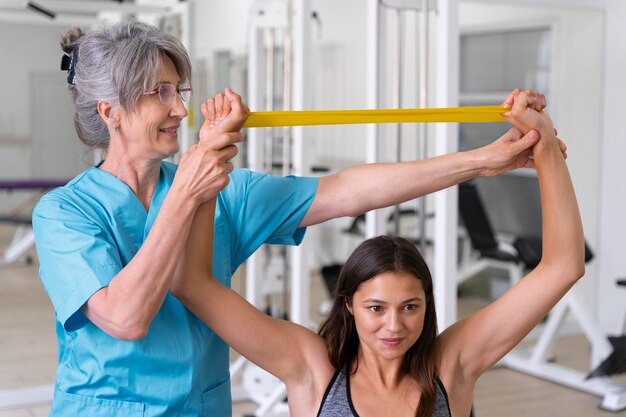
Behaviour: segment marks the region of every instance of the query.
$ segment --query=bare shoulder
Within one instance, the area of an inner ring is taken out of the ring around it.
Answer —
[[[315,334],[316,338],[308,343],[308,347],[305,353],[309,360],[312,376],[312,380],[314,383],[314,388],[316,392],[323,394],[326,390],[327,386],[335,372],[335,369],[329,360],[327,348],[325,341],[321,336]]]
[[[305,337],[307,342],[303,344],[303,354],[306,362],[302,368],[307,370],[300,374],[297,380],[286,382],[289,399],[290,412],[294,415],[315,415],[320,405],[326,390],[336,370],[329,361],[325,342],[320,336],[310,331]],[[315,413],[311,414],[314,409]]]
[[[460,329],[453,325],[445,331],[438,337],[439,341],[438,368],[438,376],[446,390],[451,410],[453,415],[469,415],[472,405],[475,386],[477,380],[474,375],[468,373],[466,368],[463,364],[462,355],[462,338],[459,334]]]
[[[475,333],[472,328],[476,321],[473,316],[483,314],[483,311],[466,318],[462,319],[456,322],[444,330],[438,337],[438,368],[443,382],[443,378],[446,374],[454,377],[455,381],[471,381],[476,379],[476,375],[472,372],[472,364],[468,362],[468,358],[465,352],[469,349],[467,345],[481,343],[475,339]]]

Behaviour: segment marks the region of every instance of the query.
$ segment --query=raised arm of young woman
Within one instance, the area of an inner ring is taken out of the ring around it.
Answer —
[[[573,185],[551,121],[546,113],[538,112],[528,107],[528,96],[522,92],[516,97],[512,110],[506,117],[524,133],[530,131],[539,136],[539,140],[532,150],[541,190],[542,212],[543,252],[541,261],[537,267],[492,304],[450,327],[441,335],[442,349],[442,374],[456,375],[454,386],[472,386],[479,375],[498,361],[528,334],[557,303],[584,273],[584,242],[582,225]]]
[[[318,406],[326,386],[334,371],[327,358],[326,347],[322,338],[309,329],[284,320],[275,319],[262,313],[236,292],[220,283],[212,275],[213,240],[215,207],[216,202],[213,200],[200,206],[196,212],[182,257],[171,288],[172,293],[191,311],[227,343],[246,358],[282,380],[287,386],[289,394],[300,398],[296,406],[302,406],[304,411],[309,411]],[[203,108],[204,117],[213,121],[214,109],[210,112]]]
[[[145,241],[133,259],[113,277],[109,284],[95,293],[82,308],[83,313],[94,323],[108,334],[119,339],[134,340],[144,338],[152,321],[161,307],[167,293],[196,210],[198,205],[210,199],[214,199],[218,192],[225,187],[229,180],[228,174],[234,169],[229,161],[237,154],[236,143],[244,138],[237,129],[202,129],[200,136],[200,144],[191,146],[182,157],[170,189],[151,229]],[[245,113],[239,98],[231,117],[237,124]],[[213,142],[210,147],[202,143],[208,141]],[[155,181],[159,178],[158,170],[154,175]]]

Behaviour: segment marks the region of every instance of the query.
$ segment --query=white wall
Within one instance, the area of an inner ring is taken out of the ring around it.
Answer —
[[[626,95],[626,24],[626,3],[622,0],[606,0],[606,27],[605,32],[606,44],[604,50],[604,96],[602,104],[603,118],[602,117],[603,131],[601,145],[601,160],[599,200],[599,233],[598,256],[599,297],[598,310],[599,316],[609,333],[622,334],[624,330],[618,326],[626,314],[626,290],[615,288],[615,278],[626,277],[626,166],[624,162],[626,155],[626,123],[624,99]]]
[[[0,179],[32,177],[32,118],[38,115],[31,115],[31,77],[33,72],[52,71],[58,73],[59,83],[64,83],[64,72],[59,70],[61,54],[59,39],[61,31],[60,26],[0,22],[0,53],[2,57],[2,65],[0,65],[0,78],[3,82],[0,103]],[[25,192],[0,193],[0,213],[23,201]],[[66,116],[71,119],[71,113]]]
[[[61,28],[56,26],[0,22],[0,51],[3,63],[0,67],[1,78],[4,82],[2,87],[4,99],[0,100],[0,137],[12,137],[26,139],[30,136],[29,78],[31,71],[58,70],[59,79],[63,80],[63,73],[59,69],[60,61],[62,52],[59,46]]]

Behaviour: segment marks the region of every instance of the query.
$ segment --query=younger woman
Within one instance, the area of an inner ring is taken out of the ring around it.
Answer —
[[[573,186],[550,117],[534,110],[533,95],[522,92],[513,97],[512,109],[506,116],[520,133],[540,136],[532,151],[541,189],[543,224],[543,258],[537,267],[492,304],[447,328],[442,334],[437,334],[432,280],[427,266],[415,247],[402,238],[378,237],[362,243],[348,259],[341,273],[331,309],[318,334],[298,325],[269,317],[261,313],[235,292],[215,280],[211,274],[212,241],[206,238],[206,230],[213,226],[214,203],[207,203],[198,209],[186,246],[185,259],[180,263],[171,290],[189,309],[243,356],[281,379],[286,385],[291,416],[321,416],[466,417],[470,415],[475,384],[479,376],[509,352],[550,310],[584,273],[584,248],[582,227]]]

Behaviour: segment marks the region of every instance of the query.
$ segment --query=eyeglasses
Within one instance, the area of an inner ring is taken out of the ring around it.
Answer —
[[[178,94],[182,101],[186,103],[190,100],[192,89],[190,85],[185,83],[177,87],[169,83],[165,83],[160,85],[156,89],[149,91],[145,91],[142,95],[158,95],[161,102],[167,105],[171,105],[173,101],[177,94]]]

